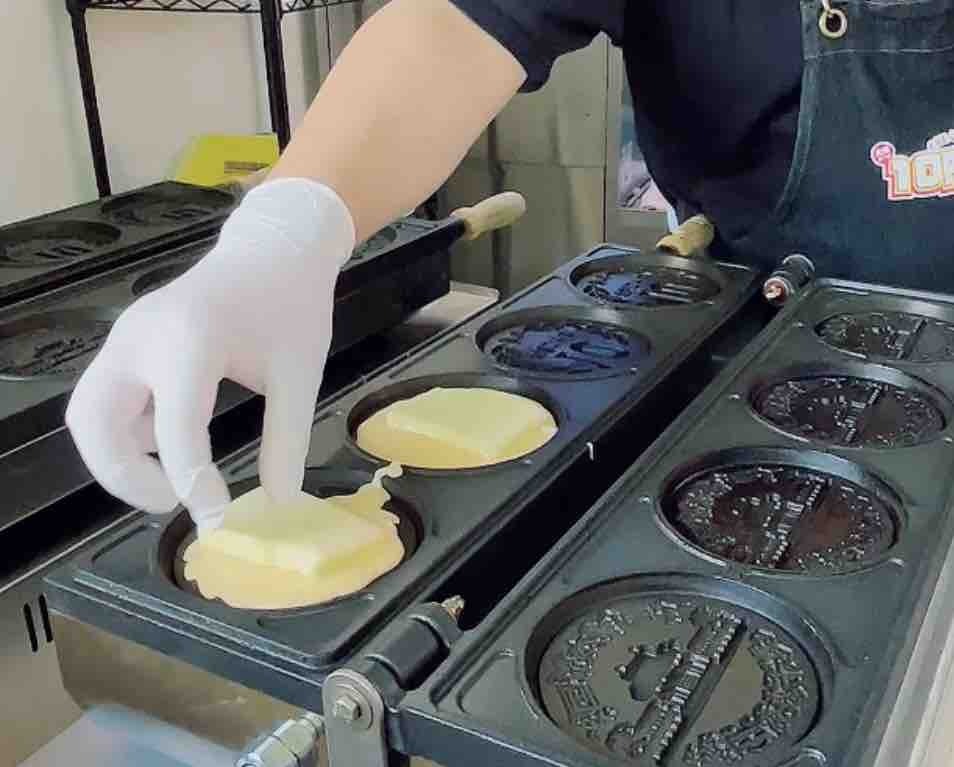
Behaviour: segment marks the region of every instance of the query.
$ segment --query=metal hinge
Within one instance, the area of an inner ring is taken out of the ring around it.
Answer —
[[[323,686],[323,698],[329,767],[387,767],[389,750],[385,728],[387,708],[380,689],[368,676],[352,668],[338,670],[329,675]],[[364,657],[374,674],[400,689],[404,681],[401,668],[408,674],[420,673],[435,662],[425,650],[421,656],[395,657],[407,651],[409,634],[405,632],[384,640],[384,645],[380,652],[370,652]],[[406,625],[419,631],[423,625],[446,647],[460,635],[456,625],[464,606],[464,600],[454,596],[439,605],[424,605],[408,616],[409,621]]]

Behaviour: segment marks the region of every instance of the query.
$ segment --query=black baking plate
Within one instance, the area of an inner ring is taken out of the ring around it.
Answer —
[[[213,237],[155,255],[0,309],[0,484],[8,489],[0,509],[0,530],[91,482],[63,426],[63,414],[76,379],[95,354],[117,315],[136,298],[174,279],[199,260],[215,242]],[[414,311],[445,294],[449,286],[447,251],[427,237],[438,225],[418,219],[404,219],[386,228],[394,236],[374,242],[359,250],[343,269],[336,289],[332,359],[370,337],[400,323]],[[215,413],[217,417],[253,401],[252,393],[229,381],[222,381]],[[366,374],[386,361],[370,354],[358,364]],[[245,440],[231,443],[231,451],[257,437],[261,430],[242,428]],[[343,384],[331,363],[326,380],[327,387]],[[261,403],[248,419],[260,425]],[[348,367],[354,369],[356,360],[348,359]]]
[[[65,283],[214,234],[238,202],[231,192],[169,181],[165,181],[125,193],[0,227],[0,305],[20,300]]]
[[[655,267],[671,261],[604,246],[566,266],[501,305],[442,337],[342,395],[317,413],[307,465],[327,477],[369,477],[382,463],[357,449],[350,435],[363,418],[388,402],[437,386],[486,386],[534,397],[553,412],[561,429],[551,442],[526,458],[489,468],[465,471],[406,470],[404,476],[386,483],[419,527],[415,551],[404,563],[358,594],[319,607],[276,612],[242,611],[197,596],[176,580],[173,553],[190,528],[186,517],[136,523],[52,578],[48,597],[56,610],[310,710],[321,710],[320,686],[329,671],[350,658],[406,606],[434,598],[445,589],[479,581],[482,594],[473,594],[468,610],[489,609],[511,576],[515,581],[542,552],[541,544],[565,530],[660,430],[687,398],[677,379],[706,353],[706,339],[754,296],[755,274],[742,267],[675,261],[687,268],[708,274],[721,287],[715,297],[688,306],[618,309],[599,304],[577,290],[568,279],[573,268],[592,259],[612,255]],[[257,445],[222,463],[232,483],[256,477]],[[504,532],[529,521],[537,532],[530,538]],[[517,356],[498,358],[480,348],[496,349],[508,343]],[[514,329],[505,344],[501,334],[505,325]],[[549,324],[554,332],[541,339],[541,329]],[[587,369],[566,369],[567,359]],[[528,368],[521,364],[527,353],[534,361]]]
[[[481,624],[453,646],[449,660],[400,706],[401,749],[444,764],[505,767],[623,764],[706,767],[859,767],[873,764],[922,625],[926,634],[946,636],[951,606],[928,607],[954,532],[950,498],[954,473],[954,365],[954,298],[825,280],[814,285],[747,348]],[[924,690],[904,699],[896,714],[907,723],[920,723],[926,703]],[[943,643],[933,643],[914,672],[929,683]]]

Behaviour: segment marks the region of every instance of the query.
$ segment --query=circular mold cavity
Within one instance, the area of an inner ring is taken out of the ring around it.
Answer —
[[[143,274],[134,281],[130,291],[137,297],[151,292],[171,282],[186,272],[195,262],[187,261],[162,266]]]
[[[0,231],[0,268],[36,268],[57,266],[69,263],[95,255],[97,251],[117,241],[122,234],[119,230],[106,224],[83,221],[63,221],[24,224],[8,227]]]
[[[652,345],[646,337],[632,330],[606,320],[600,311],[574,309],[567,307],[547,307],[504,314],[488,322],[477,333],[476,340],[479,347],[499,367],[522,374],[556,378],[601,378],[630,372],[641,367],[650,356]]]
[[[105,340],[119,312],[105,309],[80,309],[43,313],[0,324],[0,380],[27,381],[52,377],[72,378],[81,374]]]
[[[581,745],[595,753],[639,765],[710,767],[760,767],[781,762],[811,730],[821,713],[827,654],[792,611],[758,591],[717,579],[659,575],[613,582],[579,593],[559,606],[540,624],[528,647],[527,669],[538,698],[551,721]]]
[[[835,315],[822,321],[816,328],[817,335],[827,344],[841,351],[871,360],[917,363],[954,362],[954,324],[918,314],[902,312],[868,312]]]
[[[197,188],[167,188],[144,191],[121,196],[108,201],[102,207],[102,213],[118,224],[131,226],[181,226],[191,224],[225,210],[233,204],[234,197],[220,190]]]
[[[868,567],[882,560],[898,540],[903,517],[901,503],[885,485],[853,463],[823,453],[769,449],[737,449],[705,459],[679,472],[662,497],[662,512],[667,523],[695,549],[714,557],[754,568],[812,576],[834,576]]]
[[[170,522],[161,535],[158,547],[158,559],[160,568],[175,586],[195,596],[205,599],[195,583],[186,578],[184,552],[195,541],[196,535],[194,525],[188,513],[183,511]],[[387,575],[396,571],[414,555],[424,537],[424,530],[419,507],[407,497],[395,489],[394,480],[385,477],[384,484],[392,498],[382,507],[399,518],[398,535],[404,545],[405,553],[402,562]],[[372,475],[363,472],[323,468],[307,468],[302,490],[320,498],[352,494],[372,480]],[[230,495],[234,499],[254,489],[261,484],[257,476],[229,484]],[[241,610],[249,612],[286,613],[312,608],[319,605],[309,605],[285,610]],[[356,594],[351,594],[322,604],[328,604],[353,598]]]
[[[386,457],[377,456],[361,448],[357,442],[357,428],[374,414],[395,402],[412,398],[435,388],[481,388],[492,389],[517,395],[533,400],[548,410],[553,417],[558,429],[562,428],[565,419],[562,408],[545,390],[509,377],[464,373],[420,377],[399,382],[368,395],[353,406],[347,417],[347,427],[350,446],[356,451],[377,461],[391,461]],[[402,463],[405,469],[439,474],[472,471],[484,471],[502,467],[531,458],[536,450],[499,463],[449,469],[414,465],[410,463]]]
[[[937,439],[950,421],[952,405],[942,393],[915,378],[893,369],[865,365],[862,369],[792,370],[756,387],[751,396],[751,405],[757,415],[776,428],[795,437],[835,447],[892,449],[912,447]]]
[[[645,308],[683,306],[704,302],[714,298],[721,292],[720,281],[709,267],[683,259],[675,258],[665,259],[665,263],[647,264],[645,260],[634,256],[618,255],[598,258],[580,265],[570,273],[570,282],[575,288],[594,301],[620,308]]]
[[[357,260],[365,258],[375,253],[388,247],[397,240],[398,232],[395,226],[387,226],[376,233],[356,248],[351,256],[352,260]]]

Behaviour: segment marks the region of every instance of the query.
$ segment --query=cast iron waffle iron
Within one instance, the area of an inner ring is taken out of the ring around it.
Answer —
[[[181,577],[177,563],[192,528],[185,513],[163,520],[142,519],[51,578],[49,598],[64,625],[61,637],[71,634],[64,624],[89,627],[105,641],[131,642],[149,651],[158,663],[199,669],[282,701],[320,712],[321,686],[328,673],[354,656],[405,608],[479,581],[480,588],[468,593],[468,609],[475,614],[490,607],[664,427],[689,397],[678,384],[702,364],[708,336],[733,317],[754,294],[755,274],[747,268],[663,257],[603,246],[555,272],[503,304],[429,344],[330,402],[315,418],[306,487],[316,495],[354,490],[382,464],[357,448],[352,436],[359,423],[386,404],[435,387],[491,387],[535,398],[554,414],[560,431],[546,446],[525,458],[489,468],[464,471],[425,471],[408,468],[401,479],[387,481],[409,553],[403,564],[359,594],[310,608],[274,612],[242,611],[199,597]],[[713,295],[692,304],[609,305],[593,300],[570,280],[578,267],[606,257],[642,269],[677,267],[706,277],[718,287]],[[74,691],[80,698],[119,699],[181,721],[201,716],[202,704],[186,707],[172,702],[184,691],[137,684],[129,678],[148,663],[101,675],[124,681],[114,689]],[[236,492],[256,482],[257,445],[221,464]],[[87,644],[81,650],[62,638],[59,642],[63,668],[73,668],[71,657],[90,659]],[[230,721],[227,736],[241,747],[243,724]],[[419,679],[427,664],[410,671],[407,680]],[[193,731],[203,731],[202,721],[185,721]],[[147,701],[132,688],[148,689]]]
[[[913,735],[909,724],[920,722],[951,614],[950,595],[929,603],[954,533],[950,496],[954,477],[954,298],[822,281],[791,306],[743,352],[485,620],[451,649],[451,658],[399,707],[403,750],[446,764],[511,766],[556,765],[695,767],[857,767],[874,764],[891,712],[900,720],[888,765],[909,764]],[[920,655],[902,696],[898,692],[918,636]]]
[[[184,246],[0,309],[0,484],[5,490],[4,504],[0,507],[0,530],[91,482],[63,426],[63,414],[75,381],[98,350],[118,314],[136,298],[171,281],[197,262],[215,242],[211,237],[201,242]],[[387,227],[380,236],[361,247],[342,270],[336,289],[332,354],[336,356],[377,332],[396,326],[412,312],[445,294],[449,288],[449,257],[442,241],[432,242],[428,236],[438,225],[424,220],[403,219]],[[252,393],[226,380],[221,387],[216,413],[220,416],[253,400]],[[232,442],[232,450],[257,437],[259,432],[243,429],[244,441]],[[248,417],[260,426],[261,402]],[[335,383],[330,372],[325,378],[329,386]],[[385,361],[379,360],[367,372]]]
[[[166,181],[125,193],[9,225],[0,228],[0,305],[22,299],[66,282],[183,244],[209,236],[217,232],[237,201],[231,192]]]

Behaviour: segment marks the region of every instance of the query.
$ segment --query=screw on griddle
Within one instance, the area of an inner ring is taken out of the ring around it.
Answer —
[[[465,606],[465,602],[461,596],[454,596],[444,601],[441,606],[450,616],[455,622],[459,620],[461,614]]]
[[[360,702],[353,696],[345,694],[334,701],[332,711],[332,715],[337,719],[352,725],[356,724],[360,719],[362,715],[362,710]]]
[[[778,280],[771,280],[766,283],[763,292],[763,294],[766,299],[770,301],[774,301],[783,298],[786,292],[784,287]]]

